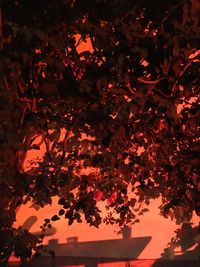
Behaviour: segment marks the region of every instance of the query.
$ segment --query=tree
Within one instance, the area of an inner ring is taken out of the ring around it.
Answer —
[[[198,171],[199,129],[198,125],[199,83],[198,71],[199,67],[199,20],[200,4],[198,0],[169,1],[85,0],[43,0],[37,1],[7,0],[1,2],[0,35],[1,39],[0,62],[0,162],[1,166],[0,181],[0,245],[1,249],[0,262],[7,262],[12,253],[24,260],[30,257],[33,249],[37,251],[38,246],[42,241],[21,228],[15,229],[13,225],[17,208],[30,200],[41,207],[51,202],[52,196],[59,196],[59,203],[62,207],[57,215],[45,220],[43,228],[51,227],[51,223],[63,215],[71,225],[75,219],[81,223],[83,215],[90,225],[98,226],[102,222],[117,223],[121,226],[135,221],[138,213],[142,214],[142,203],[149,204],[149,200],[161,196],[162,200],[161,211],[164,216],[173,218],[179,223],[191,220],[193,212],[200,215],[200,183]],[[24,169],[24,162],[28,151],[40,148],[40,144],[45,144],[46,150],[43,159],[28,170]],[[108,213],[107,218],[102,218],[98,205],[98,201],[107,201]],[[90,44],[90,49],[80,52],[79,48],[82,43]],[[88,169],[88,174],[83,173],[81,169]]]

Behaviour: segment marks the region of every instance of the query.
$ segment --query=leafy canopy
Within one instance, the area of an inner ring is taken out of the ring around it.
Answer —
[[[171,1],[86,0],[37,0],[33,1],[17,0],[1,1],[0,38],[0,162],[1,166],[0,179],[0,261],[6,262],[12,253],[24,260],[30,257],[33,249],[37,250],[37,245],[42,242],[42,237],[38,239],[21,228],[13,229],[17,208],[30,200],[41,207],[51,203],[52,196],[59,196],[60,211],[50,219],[45,220],[43,227],[51,227],[50,223],[64,216],[71,225],[74,220],[81,222],[84,216],[88,224],[96,226],[103,222],[122,225],[137,222],[136,215],[145,211],[140,209],[143,203],[149,205],[149,199],[162,197],[161,213],[166,217],[171,216],[179,223],[190,220],[193,213],[200,214],[200,183],[198,171],[199,133],[198,119],[199,89],[199,22],[200,4],[198,0]],[[27,152],[40,149],[41,145],[45,146],[44,158],[28,168],[24,168]],[[106,217],[102,218],[98,205],[98,201],[105,201],[108,212]]]

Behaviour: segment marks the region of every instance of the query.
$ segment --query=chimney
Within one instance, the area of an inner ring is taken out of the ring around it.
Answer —
[[[124,239],[130,239],[131,237],[131,227],[127,226],[124,226],[121,230],[123,240]]]
[[[66,241],[67,241],[67,244],[73,244],[78,242],[78,237],[74,236],[75,237],[68,237]]]

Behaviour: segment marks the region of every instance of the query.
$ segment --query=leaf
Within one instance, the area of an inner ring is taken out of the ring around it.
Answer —
[[[56,215],[52,216],[51,220],[54,221],[60,220],[61,219],[57,216],[59,215]]]
[[[79,57],[84,57],[85,59],[89,59],[91,55],[91,52],[89,51],[84,51],[79,54],[81,56]]]
[[[135,206],[136,202],[137,202],[135,198],[131,198],[130,203],[131,207],[133,208]]]
[[[145,209],[142,209],[143,214],[144,212],[148,212],[150,210],[147,208],[143,208]]]
[[[52,229],[52,225],[50,223],[46,226],[50,229]]]
[[[50,219],[47,218],[45,219],[44,220],[46,224],[50,223]]]
[[[61,133],[60,129],[56,129],[53,133],[49,134],[49,139],[51,142],[55,141],[57,143],[60,138]]]
[[[62,208],[60,211],[59,209],[59,216],[61,216],[65,214],[65,212]]]
[[[64,205],[66,201],[64,198],[60,198],[58,202],[59,205]]]
[[[135,224],[141,222],[139,221],[141,220],[137,219],[135,220],[134,220],[132,224]]]
[[[192,201],[193,201],[193,198],[191,190],[187,189],[186,191],[186,195],[189,200]]]
[[[40,150],[40,146],[36,144],[33,144],[31,147],[31,149],[38,150]]]

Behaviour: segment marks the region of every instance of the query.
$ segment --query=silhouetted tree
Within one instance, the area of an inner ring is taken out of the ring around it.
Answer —
[[[6,263],[12,253],[24,260],[30,257],[33,249],[37,250],[38,243],[42,241],[21,228],[13,228],[17,208],[30,200],[41,207],[51,203],[52,196],[59,196],[62,209],[50,219],[45,220],[43,227],[51,227],[50,223],[64,216],[71,225],[75,219],[81,223],[83,215],[90,225],[98,226],[102,222],[117,223],[121,226],[136,221],[135,216],[144,212],[141,203],[149,204],[150,199],[162,197],[161,213],[166,217],[171,216],[179,223],[190,220],[193,213],[200,214],[200,183],[198,171],[199,133],[198,121],[199,87],[199,22],[200,4],[198,0],[171,0],[165,1],[145,0],[33,0],[0,0],[0,166],[0,261]],[[46,149],[43,159],[29,169],[24,169],[24,163],[28,150],[39,150],[43,143]],[[108,216],[102,219],[97,201],[107,201]],[[79,47],[84,44],[89,47],[81,52]],[[81,169],[88,169],[88,174],[83,173]]]

